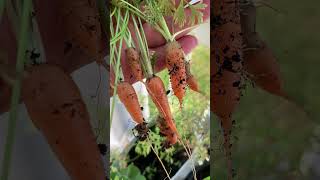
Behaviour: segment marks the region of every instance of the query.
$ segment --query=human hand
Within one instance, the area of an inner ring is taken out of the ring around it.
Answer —
[[[143,23],[143,26],[147,41],[148,42],[149,50],[154,51],[157,59],[155,66],[155,73],[159,72],[165,68],[165,49],[166,41],[160,33],[154,29],[153,29],[151,25],[147,23]],[[168,26],[170,30],[173,34],[182,30],[187,30],[180,34],[176,38],[177,42],[179,43],[186,54],[191,53],[192,49],[196,47],[198,43],[196,37],[187,34],[191,31],[190,26],[190,18],[186,19],[185,27],[180,27],[174,24],[172,17],[167,17],[166,19]],[[137,81],[132,74],[130,67],[126,61],[125,50],[126,46],[125,45],[122,47],[121,58],[121,66],[124,77],[125,80],[131,83],[135,83]],[[203,3],[208,6],[202,10],[203,16],[203,21],[205,21],[209,18],[210,14],[210,0],[203,0]],[[110,79],[113,85],[114,79],[114,73],[111,69]],[[185,11],[186,17],[190,17],[190,9],[186,8]],[[129,27],[133,33],[132,24],[129,23]],[[180,2],[180,0],[176,0],[176,2]],[[132,40],[135,40],[134,36]],[[172,26],[169,24],[173,24]]]

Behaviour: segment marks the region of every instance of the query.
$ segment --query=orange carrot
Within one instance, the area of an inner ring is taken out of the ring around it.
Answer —
[[[169,72],[170,78],[171,83],[174,94],[179,100],[180,104],[180,107],[182,107],[183,98],[185,95],[185,91],[187,83],[186,82],[186,77],[185,60],[185,56],[183,51],[179,43],[175,41],[167,44],[166,51],[166,66]]]
[[[90,179],[95,180],[105,179],[104,168],[96,141],[90,123],[90,117],[85,104],[82,99],[79,89],[70,76],[56,66],[43,64],[28,69],[28,76],[23,80],[22,89],[22,97],[31,119],[44,135],[53,150],[56,154],[62,164],[70,175],[71,179],[84,180]]]
[[[256,35],[258,40],[261,42],[262,46],[256,49],[244,51],[244,70],[253,76],[249,76],[259,87],[272,94],[288,99],[288,95],[286,93],[283,88],[283,81],[280,74],[280,69],[279,65],[270,48],[266,44],[266,43],[261,40],[257,33]]]
[[[165,137],[166,135],[166,142],[164,143],[164,147],[166,148],[176,143],[178,139],[177,134],[169,127],[168,126],[164,118],[159,115],[157,119],[158,126],[160,129],[160,133],[164,135]]]
[[[211,98],[211,110],[219,117],[224,133],[224,147],[227,160],[228,174],[228,180],[233,179],[233,173],[231,155],[231,147],[230,138],[232,126],[232,114],[238,105],[240,96],[240,85],[242,66],[242,42],[240,18],[239,9],[240,11],[239,1],[235,0],[213,0],[214,28],[212,31],[214,40],[212,44],[212,55],[215,59],[211,64],[213,72],[211,79],[212,79]]]
[[[186,62],[185,67],[186,69],[187,83],[190,89],[196,92],[201,93],[200,89],[199,88],[198,82],[194,76],[192,74],[190,68],[190,62]]]
[[[130,83],[123,81],[117,85],[117,93],[120,100],[125,106],[127,110],[133,119],[137,124],[134,129],[138,132],[137,137],[138,139],[143,141],[147,138],[149,129],[148,128],[144,118],[143,117],[142,111],[138,100],[138,97],[133,87]]]
[[[99,12],[97,6],[96,0],[72,0],[66,1],[62,0],[59,1],[61,17],[65,23],[66,32],[69,38],[69,42],[74,44],[84,50],[88,54],[92,56],[90,57],[102,59],[99,56],[100,51],[101,29]]]
[[[141,107],[139,103],[137,95],[134,89],[130,83],[123,81],[117,85],[117,93],[121,102],[124,104],[127,110],[130,114],[134,121],[139,124],[144,122],[144,120],[143,115],[141,111]]]
[[[257,85],[261,88],[270,93],[284,98],[289,99],[286,93],[283,88],[283,81],[280,74],[280,68],[278,63],[272,51],[262,39],[256,31],[256,8],[253,3],[248,3],[241,6],[241,21],[242,31],[244,35],[243,38],[245,44],[244,53],[244,70],[250,74],[249,78]]]
[[[126,55],[127,61],[130,67],[131,71],[133,75],[137,81],[142,81],[143,79],[143,73],[140,62],[140,55],[138,51],[135,48],[131,47],[126,49]]]
[[[173,117],[172,116],[171,111],[167,97],[166,92],[164,85],[162,81],[159,77],[154,75],[153,77],[147,78],[146,84],[147,90],[149,93],[152,100],[155,104],[161,115],[165,120],[168,127],[177,135],[178,135],[178,132],[174,123]]]

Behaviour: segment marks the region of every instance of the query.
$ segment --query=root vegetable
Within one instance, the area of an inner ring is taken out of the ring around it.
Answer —
[[[286,93],[283,88],[283,81],[280,74],[280,68],[278,63],[272,51],[262,39],[256,31],[256,26],[255,28],[256,20],[256,8],[253,3],[249,3],[241,6],[241,21],[242,31],[244,35],[243,38],[245,44],[244,53],[243,51],[244,59],[244,70],[250,74],[249,78],[257,85],[261,88],[270,93],[284,98],[289,99]]]
[[[120,100],[125,106],[127,110],[135,122],[139,124],[144,122],[143,113],[142,115],[141,107],[138,100],[138,97],[134,89],[130,83],[122,81],[124,82],[120,82],[117,86],[117,93]]]
[[[175,96],[179,99],[180,105],[182,108],[183,98],[185,95],[186,85],[187,85],[186,81],[187,77],[186,78],[185,60],[185,56],[183,50],[178,42],[174,41],[167,44],[166,51],[166,66],[169,72],[172,89],[174,93]]]
[[[201,91],[200,91],[197,79],[192,75],[190,68],[190,62],[186,62],[185,67],[186,69],[187,83],[190,89],[196,92],[201,93]]]
[[[157,122],[158,124],[159,129],[160,127],[160,133],[164,135],[166,138],[166,142],[164,143],[164,147],[166,147],[166,148],[174,144],[176,144],[176,143],[178,140],[177,134],[171,129],[168,126],[164,118],[160,116],[158,116]]]
[[[69,38],[69,42],[77,45],[92,57],[100,59],[99,54],[100,49],[101,31],[101,27],[99,18],[100,18],[96,0],[71,0],[69,1],[59,1],[60,8],[61,18],[63,18],[65,23],[66,32]]]
[[[174,133],[178,136],[178,132],[174,123],[173,117],[172,116],[171,111],[167,97],[166,92],[164,85],[162,81],[159,77],[154,75],[153,77],[147,79],[146,83],[147,91],[148,91],[153,102],[154,102],[162,117],[164,118],[167,125],[166,126]]]
[[[44,64],[30,68],[28,71],[28,77],[23,80],[22,89],[22,97],[25,103],[29,115],[36,127],[38,127],[45,137],[53,150],[69,174],[71,179],[80,180],[100,180],[105,178],[104,168],[94,134],[91,128],[89,115],[78,88],[69,75],[56,66]]]
[[[142,81],[144,77],[140,62],[140,55],[138,51],[134,48],[130,47],[132,48],[127,48],[125,54],[126,52],[126,55],[127,61],[130,67],[132,73],[134,77],[137,81]]]
[[[240,87],[239,87],[241,79],[242,63],[242,38],[240,20],[240,8],[239,1],[235,0],[215,0],[213,3],[214,25],[214,29],[212,29],[213,37],[214,40],[211,48],[213,52],[211,53],[215,60],[211,64],[213,72],[211,78],[212,82],[211,95],[211,109],[218,117],[220,119],[224,134],[224,147],[227,161],[228,175],[228,180],[233,179],[233,173],[231,155],[231,148],[230,139],[232,124],[232,115],[239,103],[240,95]]]
[[[277,61],[270,48],[266,44],[266,43],[262,41],[257,33],[251,37],[257,39],[257,40],[261,46],[256,48],[244,51],[244,70],[252,76],[249,76],[255,83],[257,85],[261,88],[270,93],[288,99],[288,96],[285,91],[283,87],[283,81],[280,74],[280,67]]]

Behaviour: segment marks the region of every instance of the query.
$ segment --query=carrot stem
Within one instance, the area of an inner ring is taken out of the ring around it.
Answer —
[[[11,99],[11,106],[9,114],[8,132],[7,134],[5,147],[4,154],[4,158],[2,168],[1,180],[7,180],[9,176],[9,172],[11,163],[12,151],[14,143],[17,117],[18,114],[17,109],[19,103],[21,88],[21,82],[22,72],[24,71],[25,53],[27,45],[27,41],[29,29],[29,24],[30,12],[32,1],[30,0],[24,0],[23,3],[23,7],[21,19],[21,26],[18,38],[19,39],[16,68],[18,78],[16,79],[14,84],[13,91]]]
[[[142,30],[139,28],[135,17],[133,15],[132,17],[136,31],[137,38],[139,43],[139,46],[141,51],[142,57],[142,61],[144,65],[144,69],[146,73],[147,77],[151,77],[153,73],[151,65],[152,64],[148,61],[149,57],[149,53],[148,55],[149,50],[147,45],[144,37],[143,39],[141,34],[143,31],[143,28]],[[139,32],[141,31],[141,33]]]

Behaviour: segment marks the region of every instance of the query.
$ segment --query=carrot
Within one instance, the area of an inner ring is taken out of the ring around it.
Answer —
[[[242,5],[241,20],[242,30],[244,34],[243,39],[244,39],[245,47],[243,54],[244,56],[244,70],[251,75],[248,77],[257,85],[264,90],[270,93],[284,98],[289,99],[287,94],[283,88],[283,81],[280,74],[280,68],[278,63],[272,51],[262,39],[256,31],[256,26],[255,28],[256,20],[256,8],[253,4],[249,3],[249,4]]]
[[[140,59],[140,55],[138,51],[135,48],[131,47],[132,48],[127,48],[125,54],[126,52],[126,55],[127,61],[130,67],[130,69],[134,77],[137,81],[142,81],[144,76],[143,75],[142,66],[141,68]]]
[[[49,144],[72,179],[83,180],[89,180],[87,179],[98,180],[105,179],[104,168],[94,134],[91,128],[89,114],[83,101],[80,92],[78,88],[70,76],[57,66],[43,64],[38,66],[35,66],[28,70],[28,76],[23,80],[22,87],[22,97],[24,101],[30,117],[35,125],[43,133]]]
[[[162,81],[158,76],[154,75],[153,77],[147,78],[146,84],[147,90],[149,93],[152,100],[155,104],[161,115],[165,120],[167,125],[172,131],[174,133],[178,136],[178,132],[174,123],[173,117],[172,116],[171,111],[167,97],[166,92],[164,85]]]
[[[120,100],[125,106],[127,110],[133,119],[137,124],[134,129],[138,132],[137,136],[139,140],[144,140],[147,138],[149,129],[148,128],[142,113],[140,105],[138,99],[138,97],[133,87],[130,83],[123,81],[117,85],[117,93]]]
[[[191,72],[190,67],[190,62],[186,62],[185,64],[186,72],[187,79],[187,83],[190,89],[196,92],[201,93],[200,89],[199,88],[198,82]]]
[[[166,52],[166,66],[169,72],[170,78],[171,83],[174,94],[179,100],[180,104],[180,107],[182,107],[183,98],[185,95],[185,91],[187,83],[186,82],[186,78],[185,60],[185,56],[183,50],[178,42],[174,41],[173,42],[167,43]]]
[[[270,48],[266,44],[266,43],[261,40],[258,34],[256,34],[256,39],[262,44],[259,48],[255,49],[249,50],[244,51],[244,70],[253,76],[249,76],[255,83],[257,85],[261,88],[270,93],[288,99],[288,95],[283,88],[283,81],[280,74],[280,69],[279,65]]]
[[[109,51],[107,40],[108,36],[105,35],[100,38],[99,28],[93,33],[99,40],[97,46],[94,42],[95,37],[89,38],[83,36],[87,45],[92,44],[101,52],[97,56],[94,49],[91,55],[86,47],[85,49],[85,44],[80,46],[73,37],[80,33],[72,33],[70,27],[71,26],[76,26],[76,32],[86,31],[82,27],[87,24],[87,20],[79,22],[79,16],[85,16],[89,14],[85,11],[79,10],[79,8],[72,8],[75,12],[71,15],[64,15],[66,12],[66,8],[62,6],[65,3],[73,4],[75,0],[71,0],[71,2],[62,2],[62,0],[57,1],[45,0],[33,0],[34,10],[34,14],[38,25],[42,43],[46,54],[40,54],[41,57],[45,56],[46,61],[50,64],[58,65],[60,67],[66,72],[71,73],[76,70],[99,59],[95,59],[95,57],[106,56]],[[74,18],[65,16],[75,16],[74,14],[80,11],[80,15]],[[87,36],[91,32],[86,32]],[[93,19],[91,15],[89,19]],[[80,24],[82,29],[79,28]],[[70,25],[71,22],[74,25]],[[90,9],[89,5],[87,8]]]
[[[143,115],[141,111],[141,107],[139,103],[137,95],[134,89],[130,83],[123,81],[117,85],[117,90],[118,96],[120,100],[125,106],[127,110],[135,122],[139,124],[144,122],[144,120]]]
[[[167,148],[174,144],[176,144],[177,140],[178,140],[177,138],[177,134],[171,129],[170,128],[166,123],[165,119],[159,115],[157,119],[158,126],[160,129],[160,133],[166,137],[166,142],[163,144],[165,148]]]
[[[73,43],[78,46],[82,49],[93,58],[97,58],[102,59],[99,56],[100,49],[101,31],[100,18],[96,0],[76,0],[64,1],[59,1],[61,17],[65,23],[66,32],[69,38],[69,42]]]
[[[221,124],[224,134],[224,147],[226,156],[228,171],[228,180],[233,179],[233,174],[231,154],[231,147],[230,138],[232,126],[232,115],[239,103],[240,95],[240,88],[242,65],[242,40],[239,9],[240,11],[239,1],[221,0],[215,0],[213,3],[214,27],[212,31],[214,40],[212,44],[212,55],[215,59],[211,64],[211,68],[213,73],[211,77],[212,81],[211,96],[211,110],[217,115],[221,122]]]

